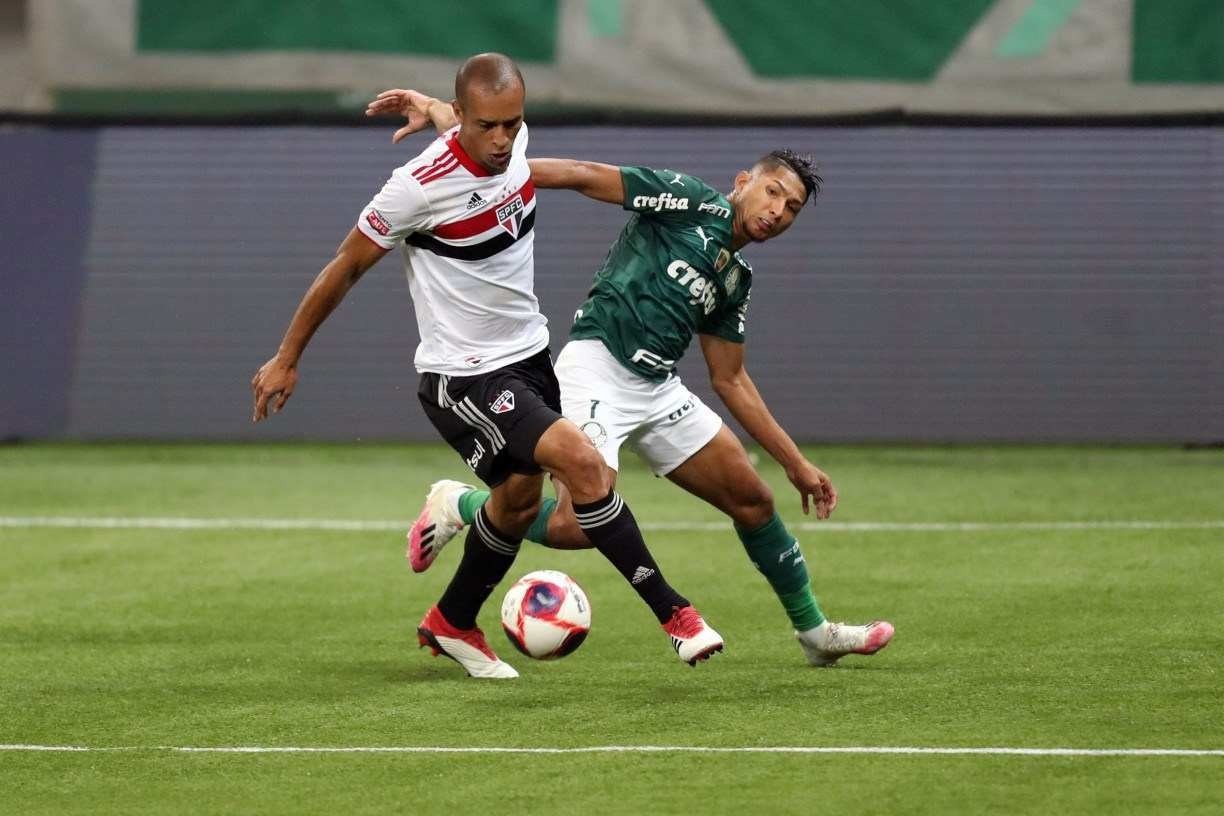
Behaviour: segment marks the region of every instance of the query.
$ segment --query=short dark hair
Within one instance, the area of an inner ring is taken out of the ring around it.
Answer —
[[[800,154],[788,149],[776,149],[761,157],[754,166],[772,168],[786,167],[793,171],[801,181],[806,191],[805,204],[807,195],[814,199],[819,194],[823,181],[818,172],[817,164],[810,154]]]
[[[521,71],[513,60],[504,54],[489,52],[475,55],[466,60],[457,71],[455,81],[455,97],[462,105],[465,100],[468,88],[473,85],[485,86],[495,93],[499,93],[514,84],[526,89]]]

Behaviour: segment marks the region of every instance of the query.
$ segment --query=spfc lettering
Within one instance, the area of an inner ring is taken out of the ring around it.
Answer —
[[[496,213],[497,220],[504,229],[512,235],[517,237],[520,226],[522,222],[525,205],[521,195],[516,195],[515,197],[497,208]]]

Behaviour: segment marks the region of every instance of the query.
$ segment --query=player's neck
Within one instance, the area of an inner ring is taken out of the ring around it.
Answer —
[[[459,149],[463,154],[460,160],[465,160],[475,166],[488,175],[500,175],[505,173],[509,167],[491,167],[482,161],[478,161],[475,157],[479,152],[476,144],[469,144],[465,138],[464,130],[461,128],[456,135],[456,142]]]
[[[733,192],[726,197],[731,204],[731,209],[732,239],[730,248],[733,252],[739,250],[752,241],[743,226],[738,214],[735,198]]]

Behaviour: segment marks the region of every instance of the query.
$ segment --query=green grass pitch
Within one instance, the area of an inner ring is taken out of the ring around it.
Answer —
[[[496,594],[480,618],[491,642],[523,675],[500,683],[468,680],[456,664],[416,648],[414,626],[448,579],[458,552],[445,551],[431,572],[414,576],[403,561],[403,532],[378,530],[38,526],[28,518],[75,518],[408,520],[432,479],[467,477],[461,461],[439,445],[76,445],[0,447],[0,764],[0,811],[22,814],[236,812],[323,813],[871,813],[1219,813],[1224,797],[1224,756],[1108,756],[733,752],[499,753],[181,752],[174,747],[343,748],[573,748],[603,746],[1224,749],[1224,453],[1163,448],[1017,447],[824,447],[809,450],[842,491],[833,526],[806,520],[779,469],[763,465],[785,520],[798,532],[823,606],[835,620],[892,619],[898,636],[884,652],[827,670],[807,668],[776,601],[717,512],[647,473],[630,454],[619,483],[665,573],[727,638],[727,652],[694,669],[680,663],[646,608],[598,554],[525,547],[509,578],[540,567],[566,570],[586,587],[595,613],[592,634],[576,655],[546,664],[516,655],[497,629]],[[114,751],[37,751],[13,746],[73,746]],[[971,530],[920,524],[978,522]]]

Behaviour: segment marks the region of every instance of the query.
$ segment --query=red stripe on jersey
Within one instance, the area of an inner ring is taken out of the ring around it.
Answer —
[[[459,167],[459,162],[453,161],[441,165],[418,178],[419,184],[424,185],[438,179],[448,174]]]
[[[429,165],[423,165],[413,170],[411,174],[418,179],[432,170],[437,168],[440,163],[453,161],[454,157],[448,152],[444,152],[438,155]]]
[[[489,207],[483,212],[464,219],[439,225],[431,231],[435,237],[451,240],[468,238],[482,233],[497,225],[500,220],[497,216],[498,210],[517,196],[521,196],[524,210],[534,197],[534,184],[529,178],[521,188],[508,196],[497,204]]]
[[[447,145],[451,153],[473,176],[480,177],[488,177],[492,175],[491,173],[482,167],[472,159],[459,143],[458,138],[458,131],[447,139]]]

